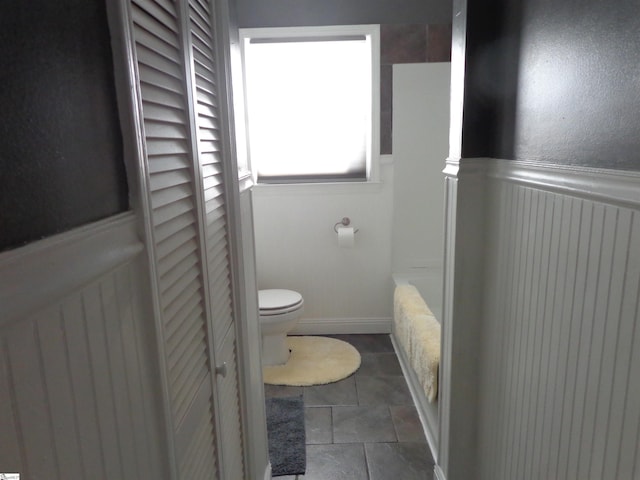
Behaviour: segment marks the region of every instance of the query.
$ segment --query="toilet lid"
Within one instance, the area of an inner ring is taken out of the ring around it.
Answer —
[[[291,290],[281,289],[268,289],[264,290],[259,290],[258,295],[259,299],[259,308],[261,311],[268,310],[278,310],[297,305],[302,301],[302,296],[297,292]]]

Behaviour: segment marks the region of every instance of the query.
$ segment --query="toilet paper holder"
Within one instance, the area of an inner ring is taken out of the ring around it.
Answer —
[[[351,221],[349,217],[343,217],[341,221],[337,222],[333,227],[336,234],[338,234],[338,226],[341,225],[344,227],[350,226],[351,222]],[[356,233],[360,230],[355,228],[354,233]]]

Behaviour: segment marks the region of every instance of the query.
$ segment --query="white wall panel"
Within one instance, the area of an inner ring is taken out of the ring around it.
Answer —
[[[0,407],[1,414],[0,443],[0,465],[3,471],[20,472],[25,479],[126,478],[166,478],[160,453],[160,434],[158,427],[157,387],[147,373],[153,368],[146,338],[151,335],[148,313],[144,311],[138,275],[142,265],[136,260],[108,271],[91,283],[27,317],[18,319],[0,328]]]
[[[640,280],[640,223],[638,198],[632,194],[622,201],[613,200],[596,181],[589,190],[563,190],[562,184],[538,186],[519,177],[497,174],[489,182],[490,214],[482,343],[482,360],[479,444],[482,479],[636,479],[640,473],[638,454],[638,420],[640,416],[640,389],[638,383],[640,334],[638,304]],[[604,172],[595,172],[607,181],[612,179]],[[510,168],[502,165],[497,170]]]
[[[448,149],[449,110],[450,104],[450,63],[421,63],[417,64],[398,64],[393,66],[393,114],[394,204],[392,250],[393,272],[406,272],[429,267],[441,268],[442,264],[444,237],[444,177],[442,173]]]
[[[391,234],[393,199],[393,166],[381,165],[381,184],[357,185],[339,184],[335,185],[261,186],[253,188],[253,203],[258,284],[259,288],[286,288],[299,291],[305,299],[304,320],[317,319],[319,324],[328,319],[353,319],[353,324],[370,319],[385,318],[389,332],[392,306],[391,290]],[[339,248],[334,224],[346,216],[350,217],[354,227],[359,229],[353,248]]]

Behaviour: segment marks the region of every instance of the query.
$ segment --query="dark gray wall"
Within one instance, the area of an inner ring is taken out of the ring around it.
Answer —
[[[640,0],[561,2],[554,0],[496,0],[488,2],[469,1],[467,21],[467,61],[462,153],[464,157],[485,156],[524,160],[539,160],[553,163],[640,170]]]
[[[363,24],[447,24],[451,22],[452,9],[451,0],[236,0],[239,27],[270,27]]]
[[[0,251],[121,212],[128,208],[128,196],[121,135],[115,95],[113,66],[104,0],[5,0],[0,6]]]

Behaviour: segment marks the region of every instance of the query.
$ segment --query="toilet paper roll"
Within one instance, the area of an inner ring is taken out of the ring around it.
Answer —
[[[355,233],[354,228],[350,227],[340,227],[337,229],[338,233],[338,244],[340,248],[353,248],[355,241]]]

